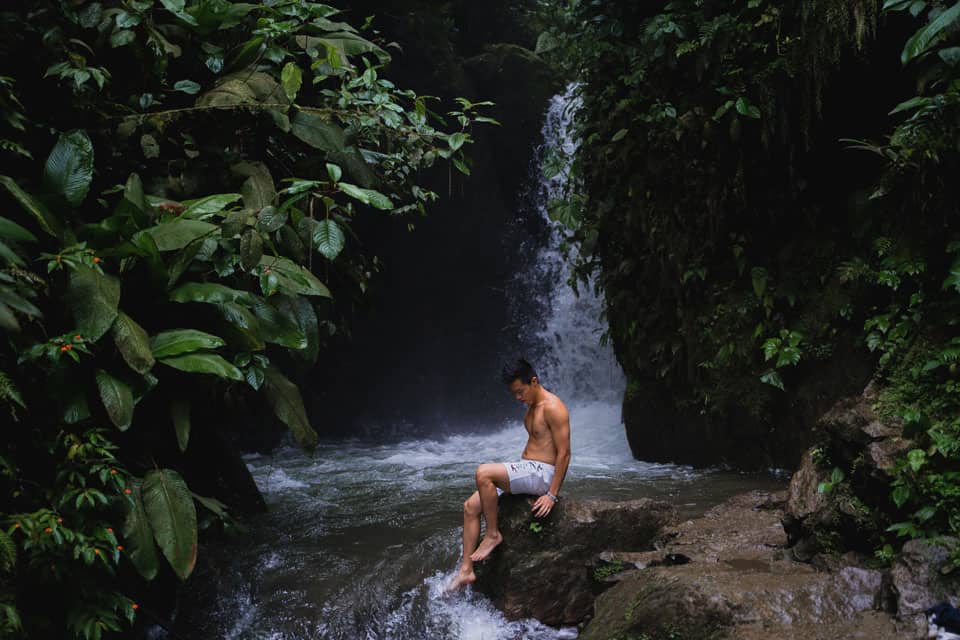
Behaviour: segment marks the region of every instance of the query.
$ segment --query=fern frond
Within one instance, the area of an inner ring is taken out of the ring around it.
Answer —
[[[0,371],[0,399],[10,408],[11,414],[14,420],[18,420],[16,412],[16,405],[25,410],[27,408],[17,387],[5,372]]]
[[[16,563],[17,555],[17,549],[14,540],[5,531],[0,531],[0,571],[9,572],[13,569]]]
[[[6,139],[0,139],[0,150],[15,154],[25,158],[32,159],[33,157],[31,153],[21,145],[13,141]]]

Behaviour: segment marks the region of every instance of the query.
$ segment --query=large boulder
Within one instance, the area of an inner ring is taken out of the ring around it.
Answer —
[[[597,597],[593,618],[578,637],[582,640],[606,640],[614,638],[648,638],[652,640],[707,640],[725,638],[756,640],[771,638],[814,640],[860,639],[885,640],[922,637],[884,611],[884,575],[879,571],[846,563],[824,572],[808,564],[796,562],[784,553],[786,537],[780,524],[784,496],[756,491],[738,496],[708,511],[703,517],[665,528],[658,550],[639,553],[608,553],[603,559],[623,567],[637,567],[612,576],[617,584]]]
[[[912,540],[906,543],[895,559],[889,573],[889,586],[895,599],[896,612],[905,621],[913,621],[919,628],[923,627],[925,620],[924,611],[937,603],[948,601],[955,604],[960,600],[960,576],[956,570],[944,574],[945,569],[952,568],[948,561],[955,551],[959,542],[953,538],[944,538],[939,541],[919,540]]]
[[[869,384],[861,395],[840,400],[818,419],[815,429],[817,444],[804,453],[800,467],[791,479],[784,524],[794,556],[800,560],[809,561],[822,552],[852,550],[869,554],[882,543],[882,533],[890,524],[884,512],[870,505],[888,504],[892,471],[896,459],[912,446],[903,436],[903,425],[898,419],[881,419],[876,412],[877,394],[874,384]]]
[[[543,519],[535,519],[531,513],[532,497],[505,495],[500,499],[498,524],[505,538],[487,561],[477,564],[477,589],[490,597],[509,619],[535,618],[551,626],[579,624],[591,611],[596,596],[610,585],[595,578],[595,570],[602,565],[600,554],[613,550],[625,552],[649,550],[662,528],[677,521],[677,511],[667,502],[645,499],[620,502],[563,500]]]

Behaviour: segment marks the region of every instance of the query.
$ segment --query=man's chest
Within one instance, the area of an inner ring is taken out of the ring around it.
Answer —
[[[524,425],[529,435],[533,438],[541,438],[549,435],[549,430],[545,420],[543,409],[540,407],[533,407],[527,411],[524,420]]]

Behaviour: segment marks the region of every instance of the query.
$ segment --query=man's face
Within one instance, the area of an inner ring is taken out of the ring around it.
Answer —
[[[511,382],[509,386],[509,390],[517,400],[529,406],[534,400],[535,389],[534,387],[537,383],[535,376],[529,384],[523,382],[519,379],[516,379]]]

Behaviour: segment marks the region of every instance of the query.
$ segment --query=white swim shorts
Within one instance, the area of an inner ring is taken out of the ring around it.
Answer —
[[[555,470],[554,465],[534,460],[523,460],[516,462],[501,463],[506,467],[510,484],[510,493],[517,494],[543,495],[547,493],[551,485]],[[498,488],[498,495],[505,493]]]

